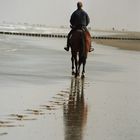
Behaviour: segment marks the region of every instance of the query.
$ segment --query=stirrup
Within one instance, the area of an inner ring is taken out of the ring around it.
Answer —
[[[65,47],[64,50],[69,51],[69,48],[67,47]]]
[[[94,48],[90,48],[89,52],[90,52],[94,51]]]

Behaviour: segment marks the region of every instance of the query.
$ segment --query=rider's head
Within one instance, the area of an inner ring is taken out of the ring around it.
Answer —
[[[77,8],[80,9],[81,9],[83,5],[82,2],[78,1],[80,2],[77,2]]]

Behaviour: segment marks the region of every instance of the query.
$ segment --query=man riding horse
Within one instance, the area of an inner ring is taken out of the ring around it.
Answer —
[[[82,8],[83,5],[82,2],[78,2],[77,5],[77,10],[74,11],[71,16],[70,21],[71,26],[72,30],[69,32],[67,39],[67,47],[63,48],[67,51],[69,51],[70,43],[70,39],[71,35],[73,32],[74,31],[78,29],[80,29],[87,34],[88,34],[89,37],[91,37],[89,32],[87,28],[85,27],[89,24],[90,20],[88,15]],[[90,41],[90,45],[89,52],[90,52],[94,50],[95,49],[91,48],[91,43]],[[85,37],[82,39],[86,40]]]

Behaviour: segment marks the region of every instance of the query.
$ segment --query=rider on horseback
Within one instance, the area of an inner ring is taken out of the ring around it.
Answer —
[[[77,10],[74,11],[71,16],[70,21],[71,25],[69,26],[73,29],[69,32],[67,39],[67,47],[63,48],[67,51],[69,51],[70,43],[70,37],[73,31],[77,30],[78,29],[82,29],[85,33],[85,31],[88,32],[89,36],[90,34],[87,28],[85,27],[89,24],[90,20],[88,15],[82,8],[82,2],[78,2],[77,5]],[[89,53],[90,52],[94,50],[94,49],[90,47]]]

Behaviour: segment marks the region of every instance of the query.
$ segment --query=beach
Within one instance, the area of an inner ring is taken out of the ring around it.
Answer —
[[[140,33],[138,32],[117,32],[116,30],[115,34],[112,30],[112,32],[110,31],[107,32],[110,33],[114,33],[114,35],[107,35],[108,37],[112,37],[121,38],[119,39],[94,39],[95,42],[99,44],[110,46],[120,48],[118,49],[129,50],[140,51],[140,40],[127,40],[127,38],[138,39],[140,38]],[[125,39],[126,37],[126,41]],[[122,38],[124,39],[121,39]]]
[[[91,140],[93,139],[98,140],[102,139],[107,140],[138,140],[140,137],[140,105],[139,103],[140,97],[139,93],[140,89],[139,85],[140,81],[140,64],[139,66],[140,54],[139,49],[133,49],[133,51],[127,46],[138,46],[139,42],[135,41],[127,42],[128,41],[102,40],[93,40],[92,45],[96,48],[94,52],[88,54],[85,77],[84,79],[76,78],[71,75],[71,54],[63,49],[66,43],[66,38],[52,38],[30,37],[4,35],[0,35],[0,111],[0,139],[5,140],[17,139],[24,140],[30,139],[39,140],[44,140],[48,139],[53,140]]]
[[[99,44],[110,46],[120,48],[118,49],[129,50],[140,51],[140,41],[139,40],[133,41],[135,40],[116,40],[102,39],[99,40],[95,39],[94,41]]]

